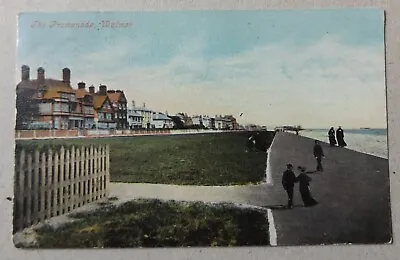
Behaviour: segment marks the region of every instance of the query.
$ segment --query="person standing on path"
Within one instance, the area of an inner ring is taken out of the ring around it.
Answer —
[[[299,191],[305,207],[309,207],[317,205],[319,203],[312,197],[309,186],[312,179],[305,173],[305,167],[299,166],[298,165],[298,169],[299,169],[301,173],[297,176],[297,178],[299,182]]]
[[[287,193],[288,197],[288,201],[287,208],[291,209],[293,205],[293,196],[294,184],[298,181],[293,171],[293,168],[292,164],[287,164],[287,168],[284,172],[282,178],[282,185],[285,190]]]
[[[335,135],[335,131],[333,127],[331,127],[328,133],[330,146],[332,147],[336,146],[337,143]]]
[[[343,147],[347,146],[346,142],[344,140],[344,132],[340,125],[339,127],[336,131],[336,137],[338,144],[339,147]]]
[[[319,141],[315,140],[315,144],[313,150],[314,157],[316,158],[317,162],[317,166],[316,171],[323,171],[322,160],[323,156],[324,158],[324,153],[322,148],[320,144],[319,145]]]

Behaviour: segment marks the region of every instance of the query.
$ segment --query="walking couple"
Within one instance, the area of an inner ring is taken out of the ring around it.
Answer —
[[[309,186],[311,179],[305,172],[305,168],[300,166],[298,168],[301,173],[296,177],[293,171],[293,164],[288,164],[286,169],[283,174],[282,181],[283,188],[286,190],[288,197],[288,203],[287,208],[291,209],[293,205],[293,198],[294,184],[299,182],[299,190],[305,207],[309,207],[317,205],[318,203],[311,195],[310,191]]]

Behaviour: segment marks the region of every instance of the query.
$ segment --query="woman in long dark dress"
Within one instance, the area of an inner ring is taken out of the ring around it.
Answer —
[[[312,179],[305,173],[305,168],[300,166],[297,168],[299,169],[301,173],[297,176],[297,179],[299,183],[299,190],[305,207],[309,207],[317,205],[318,203],[312,196],[309,187],[309,185]]]
[[[333,127],[331,127],[328,133],[329,138],[330,146],[336,146],[337,143],[335,135],[335,131]]]
[[[336,131],[336,136],[339,148],[340,147],[346,147],[347,145],[345,141],[344,140],[344,132],[340,125],[339,127]]]

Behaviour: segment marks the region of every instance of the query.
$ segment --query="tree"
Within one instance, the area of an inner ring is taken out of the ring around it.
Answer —
[[[16,127],[15,125],[16,130],[27,129],[27,128],[32,121],[37,114],[38,116],[39,110],[38,105],[36,101],[32,99],[32,97],[35,91],[31,89],[24,89],[17,92],[16,103],[16,111],[17,109],[16,118]]]

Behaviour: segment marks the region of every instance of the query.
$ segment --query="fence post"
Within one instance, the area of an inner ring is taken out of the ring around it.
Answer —
[[[46,154],[43,152],[41,156],[41,177],[40,196],[40,220],[44,220],[46,217],[46,193],[47,189],[46,182],[46,162],[47,164],[46,158]]]
[[[24,227],[24,198],[25,188],[24,190],[25,182],[25,178],[24,174],[25,170],[25,152],[26,151],[22,150],[20,155],[19,162],[18,178],[17,178],[19,182],[18,184],[18,188],[16,192],[17,193],[18,217],[18,226],[17,230],[25,228]]]
[[[90,168],[88,176],[89,178],[89,197],[89,201],[87,202],[92,202],[94,200],[93,197],[93,184],[94,166],[94,149],[93,145],[91,145],[90,150],[89,161],[90,159]]]
[[[26,207],[26,223],[27,225],[31,225],[32,219],[32,175],[32,156],[29,152],[27,155],[27,170],[25,173],[27,181],[27,185],[26,189],[24,193],[26,194],[26,202],[27,200]]]
[[[105,175],[106,179],[105,181],[106,197],[108,197],[110,193],[109,192],[110,174],[110,147],[108,143],[106,146],[106,162]]]
[[[39,179],[40,179],[39,172],[39,168],[40,154],[38,150],[35,150],[34,157],[34,173],[33,178],[34,176],[33,190],[34,194],[33,199],[33,223],[36,224],[39,220],[39,207],[38,202],[39,204],[39,195],[40,191],[39,186],[40,188]]]
[[[52,168],[53,166],[53,153],[51,149],[49,149],[48,154],[47,177],[47,190],[46,188],[47,194],[47,211],[46,218],[50,218],[52,215],[52,195],[54,196],[52,189],[53,182],[52,184],[53,174]]]
[[[84,176],[85,174],[84,183],[84,188],[85,192],[84,197],[84,204],[86,204],[89,200],[89,180],[90,162],[89,156],[90,154],[90,150],[87,146],[85,149],[85,163]]]
[[[68,194],[67,195],[68,175],[68,171],[66,159],[66,154],[67,152],[65,148],[63,146],[60,151],[60,175],[62,179],[63,177],[63,186],[61,187],[60,194],[62,194],[62,200],[60,200],[62,214],[63,214],[68,211],[67,210]]]
[[[82,192],[80,184],[81,184],[81,175],[80,177],[81,169],[81,150],[78,148],[76,148],[76,155],[75,159],[76,163],[75,170],[76,182],[76,192],[74,202],[75,200],[75,207],[80,207],[81,203],[81,192]]]
[[[85,159],[86,149],[85,147],[81,147],[81,151],[80,156],[81,156],[80,173],[80,184],[79,182],[81,192],[80,193],[80,201],[81,205],[84,205],[85,203],[85,195],[86,191],[85,184],[85,178],[86,161]]]
[[[92,177],[92,178],[94,185],[92,188],[93,193],[92,197],[92,201],[98,199],[98,195],[97,188],[98,182],[97,180],[99,171],[98,170],[98,148],[96,147],[94,147],[94,173]]]
[[[100,182],[99,187],[99,193],[100,198],[103,198],[104,196],[104,178],[105,180],[104,173],[104,160],[105,148],[104,146],[100,146],[100,170],[99,168],[100,173],[99,182]]]
[[[65,178],[66,182],[64,184],[65,193],[64,194],[65,202],[63,206],[64,206],[65,212],[67,212],[70,210],[71,190],[72,178],[71,180],[70,157],[70,151],[71,150],[67,149],[65,151],[65,159],[64,164],[65,162],[65,167],[64,172],[66,177]]]
[[[54,178],[54,184],[53,188],[54,192],[53,203],[53,212],[54,216],[62,214],[61,210],[62,206],[62,202],[63,196],[62,191],[63,183],[63,179],[59,171],[60,160],[60,156],[58,152],[57,151],[54,155],[54,172],[53,170]]]
[[[72,146],[70,156],[70,165],[71,173],[71,177],[70,200],[70,210],[73,210],[75,207],[75,202],[76,184],[76,180],[75,163],[76,163],[75,158],[75,148],[76,147]]]
[[[60,160],[58,164],[60,166],[58,175],[60,176],[59,187],[59,192],[60,198],[57,200],[60,202],[60,206],[59,208],[60,214],[64,214],[65,210],[65,206],[64,208],[65,202],[65,158],[65,150],[63,145],[60,150]]]

